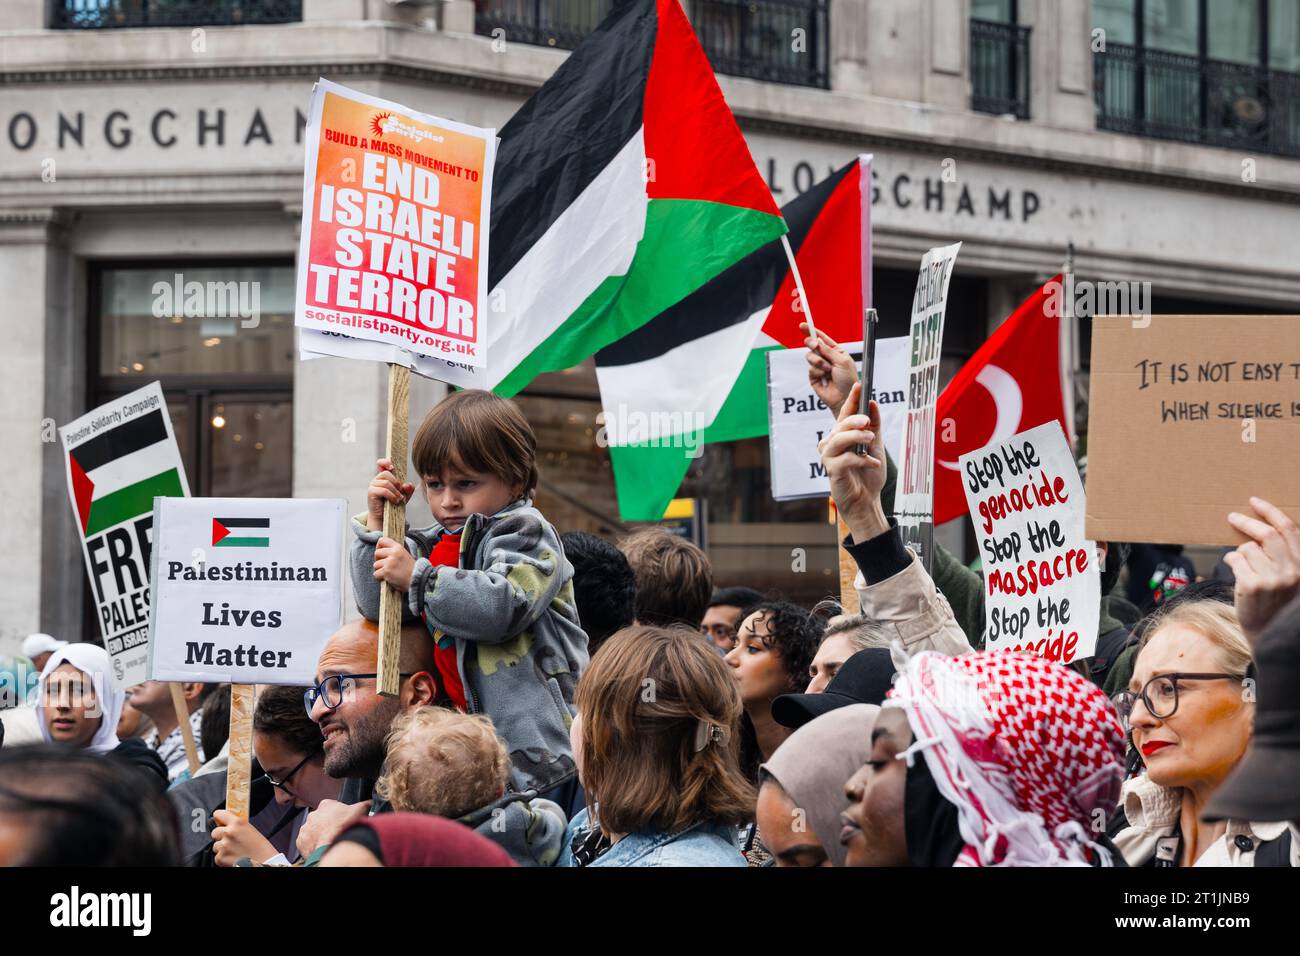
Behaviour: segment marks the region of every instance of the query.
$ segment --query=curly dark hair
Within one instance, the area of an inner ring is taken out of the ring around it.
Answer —
[[[756,613],[762,613],[765,633],[759,635],[765,647],[775,652],[780,659],[787,675],[790,694],[803,691],[808,683],[810,666],[820,644],[825,624],[803,608],[783,600],[766,599],[745,609],[742,615],[742,622]]]
[[[766,599],[744,610],[741,621],[746,620],[756,613],[761,613],[765,627],[759,636],[764,646],[776,653],[784,668],[787,680],[786,694],[802,692],[808,684],[810,666],[819,646],[825,624],[806,610],[787,601]],[[757,782],[762,757],[753,725],[748,713],[742,717],[741,736],[741,770],[752,783]]]

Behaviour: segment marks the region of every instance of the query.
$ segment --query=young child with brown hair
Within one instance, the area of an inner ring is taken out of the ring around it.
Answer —
[[[573,569],[565,558],[557,531],[530,502],[538,481],[535,434],[515,404],[485,391],[469,390],[452,393],[429,412],[415,435],[410,456],[436,523],[425,530],[407,529],[404,545],[381,535],[384,501],[405,503],[415,491],[412,483],[398,483],[386,458],[368,487],[368,514],[355,518],[350,558],[352,582],[360,612],[377,621],[382,581],[406,593],[403,621],[422,620],[433,636],[440,688],[457,709],[489,716],[510,751],[512,789],[545,792],[570,783],[576,775],[568,733],[574,711],[574,688],[588,660],[586,636],[579,624],[572,586]]]

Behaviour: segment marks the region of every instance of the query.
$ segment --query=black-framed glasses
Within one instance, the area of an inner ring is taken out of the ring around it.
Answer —
[[[282,780],[277,780],[270,772],[264,772],[264,776],[272,786],[282,790],[286,793],[293,797],[297,796],[289,787],[289,783],[293,778],[306,764],[320,753],[319,750],[309,754],[300,761],[297,765],[286,774]]]
[[[378,678],[378,673],[352,674],[332,675],[304,692],[304,701],[306,712],[310,716],[317,700],[321,701],[328,710],[335,710],[343,703],[344,695],[352,691],[360,680]],[[413,673],[400,673],[399,678],[411,677]]]
[[[1131,731],[1131,715],[1137,701],[1141,700],[1151,716],[1157,719],[1167,719],[1176,713],[1179,701],[1179,683],[1185,680],[1224,680],[1245,681],[1249,675],[1222,673],[1189,673],[1177,672],[1154,676],[1135,694],[1126,691],[1114,696],[1114,703],[1125,732]]]

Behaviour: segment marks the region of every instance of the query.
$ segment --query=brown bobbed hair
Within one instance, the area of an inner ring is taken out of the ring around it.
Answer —
[[[735,681],[721,657],[693,629],[634,625],[612,635],[593,658],[577,685],[576,705],[581,717],[582,778],[589,806],[598,804],[597,821],[606,835],[651,831],[675,833],[697,822],[739,824],[752,819],[756,793],[739,769],[741,702]],[[698,753],[694,749],[701,720],[725,729],[725,740],[710,742]]]
[[[470,389],[451,393],[428,412],[416,433],[411,450],[412,463],[420,477],[439,476],[446,467],[494,474],[511,487],[519,487],[524,496],[531,496],[539,481],[536,459],[537,440],[532,428],[520,410],[511,402],[484,390]]]

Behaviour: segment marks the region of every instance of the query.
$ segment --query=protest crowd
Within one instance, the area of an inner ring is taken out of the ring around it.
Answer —
[[[384,459],[368,482],[368,511],[349,520],[348,567],[360,617],[345,623],[323,644],[311,687],[261,685],[253,712],[253,775],[247,816],[226,809],[231,687],[150,681],[119,691],[100,646],[35,634],[22,647],[40,677],[27,705],[4,711],[0,772],[0,865],[697,867],[701,866],[1293,866],[1299,861],[1300,527],[1267,500],[1222,518],[1247,538],[1204,580],[1180,556],[1112,541],[1098,543],[1101,594],[1095,653],[1067,664],[1017,650],[985,650],[982,577],[939,548],[930,572],[903,542],[894,513],[896,470],[883,445],[879,407],[859,412],[859,380],[847,352],[823,335],[806,339],[810,385],[837,418],[818,446],[855,566],[858,610],[846,613],[829,601],[810,608],[736,582],[716,582],[700,548],[658,527],[615,541],[557,530],[531,502],[538,479],[534,431],[516,405],[482,390],[456,391],[427,412],[410,446],[415,482],[400,481]],[[398,695],[377,693],[379,595],[385,582],[402,594]],[[384,508],[424,495],[436,522],[397,541],[383,535]]]
[[[1122,86],[1075,41],[1088,4],[1026,4],[1046,71],[1018,76],[1030,27],[970,15],[1002,4],[627,1],[573,5],[592,21],[555,51],[511,52],[483,0],[273,3],[284,32],[247,33],[248,95],[219,96],[250,3],[30,3],[28,19],[0,15],[0,41],[26,97],[6,126],[16,160],[0,274],[16,276],[3,436],[28,434],[8,561],[1,645],[23,656],[0,670],[0,867],[197,868],[172,888],[185,892],[223,868],[882,867],[1270,868],[1300,866],[1300,357],[1297,316],[1196,311],[1221,284],[1230,303],[1287,302],[1300,278],[1286,245],[1300,188],[1275,161],[1236,157],[1256,141],[1223,134],[1218,160],[1123,144],[1116,125],[1076,128],[1098,105],[1162,100],[1148,78],[1190,58],[1155,45]],[[306,908],[192,893],[236,930],[247,906],[277,921],[271,945],[333,945],[360,927],[382,946],[407,914],[382,891],[346,894],[340,873]],[[840,39],[819,60],[860,97],[819,80],[802,99],[748,77],[726,85],[750,99],[742,132],[697,33],[767,39],[788,63],[833,6]],[[1274,112],[1300,155],[1285,75],[1201,58],[1202,85],[1123,127],[1179,112],[1234,113],[1243,128]],[[444,932],[471,895],[495,908],[488,931],[519,936],[516,898],[568,934],[590,933],[591,897],[569,892],[561,910],[526,892],[464,891],[477,874],[459,874],[420,914]],[[1052,106],[1040,140],[990,91],[965,127],[948,101],[977,91],[965,61],[999,62]],[[30,29],[42,7],[111,30],[121,62],[102,91],[100,49],[77,38],[65,65],[37,63],[58,39]],[[170,33],[153,68],[130,8],[176,27],[220,9],[206,66],[187,32]],[[99,907],[98,874],[78,873],[49,925]],[[906,895],[926,909],[915,937],[969,900],[902,887],[881,914]],[[1080,147],[1092,131],[1116,139],[1116,188]],[[110,154],[83,149],[82,100],[98,102]],[[952,285],[961,341],[944,350],[944,317],[962,243],[971,272]],[[694,895],[673,887],[688,916],[721,908],[717,885]],[[245,141],[224,143],[225,107],[254,111]],[[1127,6],[1143,58],[1145,23],[1176,18],[1142,2]],[[1159,209],[1199,185],[1207,197],[1195,217]],[[180,140],[184,113],[197,115],[197,153],[160,153]],[[709,510],[729,499],[746,534],[729,539]],[[184,98],[167,108],[136,87],[150,76]],[[1038,906],[1057,936],[1086,913]],[[170,905],[190,940],[206,910]],[[293,124],[274,148],[260,108]],[[880,269],[873,263],[873,208],[885,214]],[[351,53],[304,47],[329,37],[367,44]],[[1280,36],[1300,71],[1300,20]],[[774,143],[764,176],[745,137]],[[778,207],[777,155],[797,186]],[[924,243],[914,292],[899,265]],[[1260,59],[1269,59],[1267,4],[1258,3]],[[917,83],[883,75],[915,59]]]

